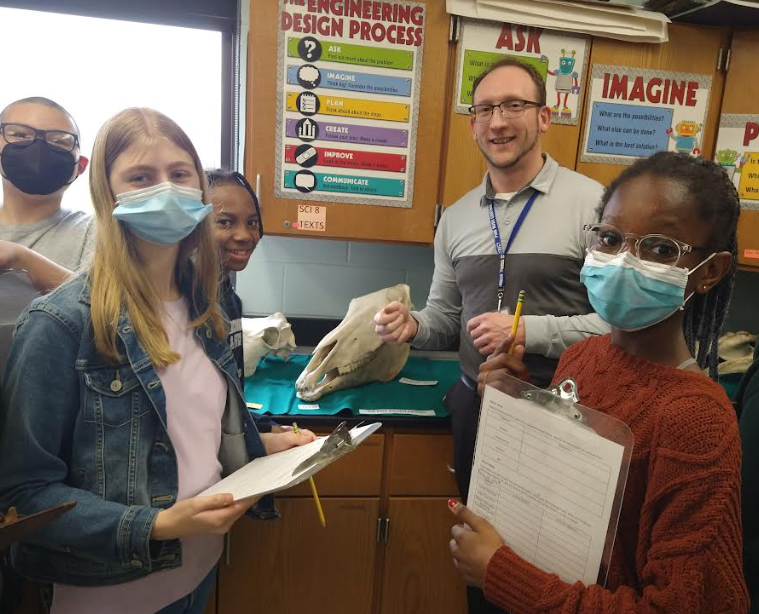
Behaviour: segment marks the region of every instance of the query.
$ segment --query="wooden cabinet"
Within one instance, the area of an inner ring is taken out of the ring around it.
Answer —
[[[453,471],[453,444],[452,437],[436,435],[412,434],[398,434],[393,437],[392,455],[389,474],[389,495],[440,496],[454,496],[458,493]]]
[[[234,525],[230,538],[229,565],[221,563],[218,585],[218,612],[230,614],[265,612],[270,614],[306,611],[321,613],[372,614],[373,592],[377,545],[377,520],[379,516],[379,498],[336,498],[322,497],[322,504],[328,524],[326,530],[320,526],[311,498],[281,498],[277,504],[283,518],[276,521],[255,521],[245,518]]]
[[[296,487],[276,499],[283,519],[270,522],[242,520],[234,526],[229,539],[228,564],[222,558],[217,587],[218,614],[233,614],[264,611],[270,614],[289,614],[305,607],[315,614],[458,613],[465,611],[465,588],[453,566],[448,546],[453,518],[447,507],[447,499],[456,495],[456,485],[449,468],[453,460],[452,438],[446,433],[397,433],[390,427],[381,435],[374,435],[349,456],[331,465],[315,477],[327,521],[327,529],[321,527],[307,486]]]
[[[344,461],[334,463],[322,470],[315,479],[320,497],[339,496],[380,496],[384,448],[384,435],[372,435],[365,441]],[[308,482],[304,482],[280,494],[277,497],[292,497],[296,496],[311,497],[311,490]],[[325,435],[329,433],[316,431],[318,435]]]
[[[668,71],[707,74],[712,76],[709,104],[701,147],[703,157],[713,158],[724,83],[724,73],[718,67],[721,55],[725,55],[729,41],[729,33],[727,29],[673,23],[668,26],[669,42],[662,44],[634,44],[610,39],[594,38],[590,60],[590,71],[594,64],[604,64],[619,65],[630,68],[644,68]],[[581,162],[578,156],[577,171],[607,185],[624,169],[625,165]],[[586,95],[583,115],[587,116],[590,95]],[[582,149],[582,138],[578,146]]]
[[[312,232],[285,227],[284,222],[298,220],[297,207],[303,200],[274,197],[277,86],[278,0],[256,0],[250,3],[250,31],[248,53],[245,174],[251,181],[260,174],[260,200],[266,231],[270,234],[419,243],[427,244],[433,241],[435,209],[437,202],[445,119],[447,115],[446,90],[449,57],[448,48],[449,18],[445,8],[445,0],[420,0],[426,7],[421,94],[416,134],[416,163],[414,175],[413,207],[407,208],[345,204],[340,204],[340,196],[336,195],[333,202],[310,204],[325,204],[327,209],[326,232]]]
[[[420,498],[414,497],[391,497],[389,502],[387,536],[380,610],[381,614],[460,614],[466,611],[466,595],[464,586],[453,564],[449,549],[450,531],[453,524],[453,517],[447,506],[447,497]]]
[[[756,77],[756,58],[759,53],[759,31],[734,32],[732,41],[729,68],[726,79],[721,114],[736,114],[759,115],[759,81]],[[739,220],[738,236],[739,264],[759,269],[759,209],[743,207]],[[759,140],[754,140],[752,151],[759,151]]]

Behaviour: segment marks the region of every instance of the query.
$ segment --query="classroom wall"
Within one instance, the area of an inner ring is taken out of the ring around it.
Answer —
[[[242,299],[244,315],[255,316],[269,315],[279,311],[290,317],[342,319],[352,298],[398,283],[406,283],[410,286],[415,307],[421,309],[426,303],[433,270],[433,248],[382,243],[366,243],[266,236],[259,245],[247,269],[237,276],[237,290]],[[725,325],[725,331],[747,331],[759,334],[759,317],[756,312],[759,301],[759,273],[751,271],[738,271],[729,315]]]
[[[257,248],[248,267],[237,278],[237,290],[242,300],[245,315],[255,316],[266,315],[279,311],[290,317],[327,318],[343,319],[351,299],[399,283],[410,285],[414,305],[421,309],[426,303],[433,270],[433,250],[429,247],[382,243],[356,242],[265,236]]]
[[[258,246],[247,269],[237,276],[237,290],[243,302],[245,316],[263,316],[282,311],[287,317],[342,319],[351,299],[401,282],[410,285],[414,307],[421,310],[425,305],[429,292],[434,265],[432,248],[399,244],[354,242],[266,236]],[[730,308],[724,331],[747,331],[759,335],[759,317],[756,312],[759,301],[759,272],[739,270],[737,276]]]
[[[739,270],[737,274],[729,312],[724,331],[747,331],[759,335],[759,313],[757,309],[759,302],[759,272]]]

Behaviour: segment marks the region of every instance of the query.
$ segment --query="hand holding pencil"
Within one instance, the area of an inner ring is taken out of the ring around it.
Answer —
[[[525,350],[524,346],[516,343],[517,328],[521,317],[522,308],[525,298],[525,291],[520,291],[518,299],[511,333],[500,343],[493,354],[484,362],[480,366],[478,378],[478,393],[482,396],[486,382],[490,384],[496,383],[499,377],[503,375],[508,375],[524,381],[530,381],[530,375],[523,361]]]
[[[507,309],[496,312],[485,312],[473,317],[467,321],[466,327],[475,348],[482,356],[491,356],[505,337],[516,340],[516,345],[525,345],[525,330],[524,321],[521,315],[521,306],[523,302],[524,292],[520,292],[520,297],[517,301],[516,308],[513,314]]]

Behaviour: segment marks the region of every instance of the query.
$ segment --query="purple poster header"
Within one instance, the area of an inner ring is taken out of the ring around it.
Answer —
[[[306,118],[301,120],[287,119],[286,124],[286,137],[297,138],[305,142],[320,140],[369,145],[396,147],[406,147],[408,143],[408,131],[399,129],[373,127],[361,125],[329,123]]]

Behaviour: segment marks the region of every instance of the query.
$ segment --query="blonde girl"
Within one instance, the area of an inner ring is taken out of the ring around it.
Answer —
[[[98,236],[93,264],[88,271],[31,304],[19,319],[3,388],[4,426],[0,451],[0,509],[14,505],[22,515],[31,514],[73,499],[77,506],[12,549],[13,564],[24,576],[54,584],[52,613],[201,613],[211,589],[224,534],[244,512],[263,518],[276,516],[271,500],[232,502],[232,495],[196,496],[250,459],[311,441],[313,433],[259,434],[244,405],[235,361],[227,343],[227,321],[217,302],[220,269],[212,235],[208,191],[198,154],[184,131],[167,116],[149,109],[127,109],[109,120],[100,130],[93,150],[90,179]]]

